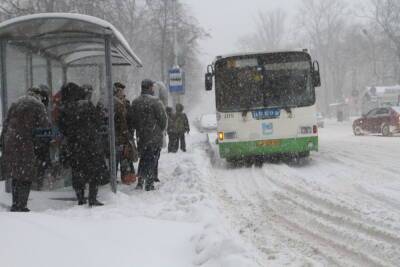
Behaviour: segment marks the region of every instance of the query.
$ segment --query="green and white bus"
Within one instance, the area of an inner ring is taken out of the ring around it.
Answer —
[[[254,159],[275,156],[293,156],[297,158],[308,157],[311,151],[318,151],[318,131],[316,117],[316,106],[315,87],[321,86],[318,61],[313,63],[307,49],[297,51],[253,53],[218,56],[212,65],[208,66],[205,78],[206,91],[212,90],[214,77],[217,117],[217,139],[220,157],[232,161],[243,159]]]

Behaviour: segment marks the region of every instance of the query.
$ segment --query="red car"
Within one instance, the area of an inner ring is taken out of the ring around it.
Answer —
[[[380,133],[385,136],[389,136],[392,134],[400,132],[400,106],[394,107],[377,108],[370,110],[367,114],[358,119],[353,122],[353,131],[355,135],[362,135],[368,133]]]

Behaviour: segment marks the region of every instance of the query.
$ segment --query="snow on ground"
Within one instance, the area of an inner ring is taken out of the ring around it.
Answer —
[[[400,145],[398,137],[367,136],[353,136],[350,122],[342,123],[328,122],[326,128],[320,130],[320,152],[313,154],[309,163],[304,166],[293,166],[285,164],[266,164],[261,168],[254,168],[228,170],[223,167],[215,167],[213,190],[220,196],[220,205],[224,206],[225,214],[233,228],[237,229],[247,241],[253,243],[264,256],[264,266],[400,266],[400,167],[399,163]]]
[[[33,212],[25,214],[7,213],[12,197],[4,192],[4,183],[0,183],[0,227],[1,231],[0,246],[0,266],[15,267],[77,266],[94,267],[124,266],[128,267],[165,266],[183,267],[194,266],[214,267],[219,266],[262,266],[258,261],[257,254],[251,245],[246,244],[237,233],[230,229],[217,205],[217,200],[210,191],[208,180],[211,164],[204,149],[206,141],[203,135],[189,136],[189,152],[174,154],[163,153],[160,162],[160,177],[161,183],[154,192],[136,191],[133,186],[121,186],[117,195],[111,194],[108,185],[101,189],[99,199],[107,204],[103,207],[91,208],[84,206],[76,206],[71,188],[67,188],[56,192],[32,192],[28,206]]]
[[[34,211],[29,214],[15,214],[7,212],[11,196],[0,192],[0,266],[141,266],[203,266],[207,267],[228,266],[400,266],[400,168],[398,162],[400,151],[399,137],[364,136],[353,136],[350,123],[327,122],[325,128],[320,130],[320,152],[312,154],[311,159],[306,165],[296,166],[280,163],[265,163],[263,167],[229,169],[222,161],[211,155],[206,136],[198,133],[193,133],[188,137],[189,149],[188,153],[168,154],[163,152],[160,164],[160,175],[161,183],[154,192],[137,191],[128,186],[121,186],[118,195],[110,194],[108,186],[101,189],[100,198],[107,205],[99,208],[77,207],[74,201],[61,201],[55,199],[63,198],[68,199],[73,195],[70,188],[55,192],[32,192],[29,207]],[[4,183],[0,189],[4,193]]]

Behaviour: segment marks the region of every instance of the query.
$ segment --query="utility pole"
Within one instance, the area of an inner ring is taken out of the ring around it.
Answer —
[[[173,49],[174,53],[174,68],[179,68],[178,63],[178,52],[177,35],[177,21],[176,16],[177,18],[177,0],[172,0],[173,6],[173,15],[174,19],[173,26],[173,36],[174,40],[173,45],[174,45]]]
[[[181,103],[181,97],[184,93],[184,75],[183,70],[179,67],[178,60],[179,51],[177,37],[178,26],[177,15],[177,0],[172,0],[173,16],[173,42],[174,62],[172,67],[169,71],[169,90],[171,94],[174,108],[178,103]]]
[[[372,52],[373,68],[374,82],[374,86],[375,86],[381,82],[381,80],[378,74],[377,69],[377,64],[376,51],[375,42],[373,38],[370,34],[366,29],[362,29],[363,34],[366,36],[369,42]]]

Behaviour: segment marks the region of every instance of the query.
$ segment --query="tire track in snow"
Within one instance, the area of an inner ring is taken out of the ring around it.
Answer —
[[[299,217],[292,218],[290,215],[286,214],[288,210],[288,206],[282,206],[275,201],[273,202],[269,201],[265,201],[263,206],[265,210],[270,210],[269,212],[274,214],[276,220],[275,225],[289,229],[290,231],[289,235],[298,235],[303,241],[312,245],[316,250],[328,255],[337,261],[339,266],[391,266],[382,261],[382,260],[359,251],[354,250],[351,246],[345,243],[324,235],[319,231],[311,226],[308,221],[303,218]]]
[[[284,190],[292,193],[297,196],[301,197],[311,203],[317,204],[322,207],[328,209],[328,210],[337,212],[342,215],[355,219],[359,222],[365,224],[370,225],[379,229],[383,227],[387,228],[389,232],[392,232],[398,230],[389,225],[384,221],[378,221],[374,219],[370,218],[365,218],[363,215],[363,211],[354,206],[350,203],[345,202],[339,199],[339,196],[334,196],[337,198],[332,198],[332,195],[330,194],[328,199],[317,195],[320,194],[326,195],[330,192],[323,192],[321,188],[313,188],[313,192],[308,191],[302,186],[298,184],[295,186],[288,183],[283,183],[284,179],[273,179],[271,175],[269,175],[271,171],[274,171],[275,176],[281,178],[283,177],[287,180],[294,180],[298,182],[304,182],[308,187],[312,186],[301,177],[296,175],[287,176],[290,174],[286,174],[284,167],[277,171],[275,167],[273,166],[266,175],[270,182],[276,186]]]
[[[253,228],[241,234],[254,243],[261,251],[268,255],[271,255],[265,247],[266,242],[271,242],[271,239],[275,239],[274,244],[281,250],[289,249],[296,254],[296,258],[302,258],[306,262],[302,265],[312,265],[321,263],[325,266],[342,266],[347,265],[348,261],[338,260],[338,254],[333,250],[322,250],[314,243],[304,239],[304,234],[302,231],[298,232],[290,223],[283,223],[278,219],[281,215],[272,209],[266,209],[265,204],[266,198],[273,197],[273,194],[266,192],[259,192],[263,188],[270,188],[275,186],[269,183],[265,178],[260,170],[254,171],[244,179],[233,179],[228,182],[235,182],[235,188],[240,190],[240,194],[243,199],[241,204],[232,200],[232,198],[226,190],[222,190],[219,194],[224,203],[224,207],[232,214],[231,220],[234,224],[238,225],[243,228]],[[216,188],[227,186],[220,182]]]
[[[308,222],[322,221],[318,224],[327,228],[326,222],[330,223],[329,230],[334,232],[328,237],[322,237],[325,233],[312,232],[313,237],[320,234],[321,238],[325,238],[324,243],[331,241],[335,247],[340,247],[347,250],[347,254],[352,252],[355,259],[361,256],[364,260],[373,262],[377,265],[385,265],[386,258],[390,258],[391,263],[394,264],[400,260],[399,256],[400,236],[376,226],[372,226],[366,223],[365,220],[359,221],[355,215],[347,209],[337,209],[336,205],[314,196],[291,186],[274,180],[271,176],[266,176],[269,181],[282,190],[274,193],[285,205],[281,203],[277,204],[278,210],[292,210],[297,212],[302,209],[304,213],[299,215],[301,217],[291,216],[285,217],[287,221],[291,221],[297,224],[297,227],[302,227],[298,222],[302,216],[309,217],[303,227],[310,231]],[[370,247],[370,253],[375,254],[375,258],[371,258],[367,255],[355,250],[345,245],[348,241],[350,243],[356,241],[360,242],[359,247]],[[350,235],[342,235],[344,240],[334,241],[343,231],[340,230],[344,228]],[[378,247],[372,247],[369,243],[372,239]],[[375,253],[378,249],[381,253]],[[351,235],[352,232],[356,235]]]
[[[299,201],[285,195],[281,193],[277,193],[277,198],[281,200],[285,205],[280,204],[287,209],[291,206],[300,217],[307,218],[307,225],[308,229],[312,225],[320,231],[321,235],[343,245],[347,244],[351,244],[351,250],[357,253],[362,253],[366,255],[374,255],[375,259],[380,259],[381,262],[385,262],[394,266],[400,261],[400,238],[392,235],[392,234],[375,229],[353,221],[349,218],[345,218],[338,215],[326,212],[304,204]],[[298,217],[295,217],[296,221]]]
[[[246,239],[254,244],[270,260],[276,250],[281,251],[290,250],[298,261],[302,261],[301,266],[313,266],[317,262],[330,266],[340,266],[341,264],[336,259],[336,255],[329,255],[321,251],[316,247],[311,244],[304,242],[302,238],[293,232],[292,229],[277,227],[279,223],[276,219],[275,213],[269,213],[259,204],[260,199],[254,197],[258,194],[247,187],[255,189],[260,188],[260,184],[254,179],[247,177],[244,181],[241,179],[233,179],[229,182],[235,182],[236,188],[240,188],[239,193],[243,200],[237,201],[233,200],[226,190],[220,190],[218,194],[223,202],[224,207],[231,215],[230,221],[235,225],[240,228],[240,232]],[[225,184],[216,178],[218,185],[214,188],[224,188]],[[272,248],[268,248],[267,244],[273,242]],[[254,171],[251,176],[254,177]]]
[[[371,198],[375,201],[378,201],[382,203],[386,206],[390,206],[394,211],[399,212],[400,212],[400,203],[393,199],[391,199],[383,195],[378,193],[372,192],[360,185],[358,185],[354,187],[356,190],[370,198]]]

